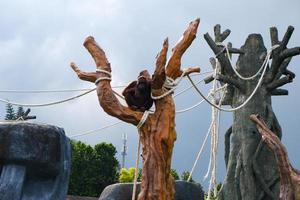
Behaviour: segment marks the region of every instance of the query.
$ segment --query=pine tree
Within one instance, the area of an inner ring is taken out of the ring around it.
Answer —
[[[12,104],[8,103],[6,106],[6,115],[5,120],[15,120],[16,119],[16,115],[13,107]]]
[[[19,118],[23,116],[25,112],[22,106],[19,106],[18,109],[17,113],[16,118]]]

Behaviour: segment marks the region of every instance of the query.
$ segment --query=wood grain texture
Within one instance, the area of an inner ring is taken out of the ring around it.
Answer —
[[[175,191],[174,186],[174,180],[170,173],[171,167],[171,162],[174,144],[176,139],[175,122],[175,106],[172,96],[169,95],[161,99],[154,101],[155,107],[155,112],[149,116],[143,126],[139,129],[139,133],[142,145],[143,168],[142,175],[141,191],[138,196],[138,200],[173,200]],[[172,54],[167,62],[168,40],[164,41],[162,49],[157,56],[156,61],[156,68],[152,78],[152,86],[151,90],[153,95],[162,95],[165,91],[163,85],[167,76],[175,79],[181,76],[183,72],[181,69],[181,59],[184,53],[192,43],[196,36],[197,30],[200,20],[196,19],[190,23],[182,37],[172,50]],[[109,80],[101,80],[97,86],[97,92],[100,105],[106,113],[128,123],[137,125],[144,114],[138,111],[134,111],[120,103],[113,92]],[[111,72],[111,67],[105,55],[105,53],[95,41],[93,37],[88,37],[85,42],[84,45],[92,56],[98,68]],[[81,80],[93,82],[100,77],[105,77],[109,75],[103,73],[85,72],[81,71],[73,62],[71,66]],[[200,72],[200,68],[189,68],[184,74],[196,72]]]

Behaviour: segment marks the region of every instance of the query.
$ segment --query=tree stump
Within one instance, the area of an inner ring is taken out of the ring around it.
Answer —
[[[275,156],[277,161],[280,177],[280,191],[279,200],[300,200],[300,171],[296,169],[291,165],[289,160],[287,151],[285,147],[281,142],[279,138],[269,129],[267,124],[257,115],[251,115],[250,117],[252,121],[256,123],[257,128],[262,137],[262,139],[267,145],[271,150]]]
[[[140,139],[142,144],[142,150],[143,164],[141,190],[137,200],[174,200],[174,180],[170,174],[171,166],[171,161],[174,143],[176,139],[175,122],[175,106],[171,95],[168,95],[163,98],[154,101],[155,107],[155,112],[151,114],[139,130]],[[156,68],[152,77],[151,90],[153,95],[157,96],[166,92],[164,85],[166,77],[170,77],[174,80],[182,75],[182,73],[189,74],[193,72],[199,72],[200,68],[190,68],[184,72],[180,69],[181,65],[181,58],[186,50],[195,38],[200,19],[196,19],[195,21],[191,22],[182,37],[172,50],[172,54],[167,63],[168,39],[164,41],[162,49],[157,56],[156,61]],[[98,72],[83,72],[72,62],[71,66],[77,74],[80,79],[87,81],[93,82],[102,77],[106,77],[106,80],[101,80],[97,85],[97,92],[100,105],[106,113],[128,123],[132,124],[136,126],[138,125],[143,116],[143,112],[133,110],[126,106],[120,104],[112,90],[108,74],[102,71]],[[104,70],[111,73],[111,67],[104,52],[91,36],[85,40],[84,45],[91,55],[96,63],[97,69]]]
[[[279,138],[281,138],[281,128],[272,109],[271,101],[271,97],[275,95],[287,95],[289,91],[278,88],[290,82],[295,78],[295,74],[287,69],[287,67],[292,57],[300,54],[300,47],[290,48],[286,48],[294,28],[289,26],[281,42],[278,38],[277,28],[273,27],[270,29],[272,46],[279,45],[271,54],[272,61],[266,72],[261,84],[254,95],[248,103],[240,109],[233,112],[233,124],[225,134],[225,158],[227,173],[223,188],[220,194],[220,199],[231,200],[263,200],[274,199],[279,193],[279,179],[276,161],[272,153],[262,144],[260,136],[254,124],[250,121],[249,116],[254,113],[257,113],[264,118],[272,131],[276,133]],[[260,76],[249,80],[244,80],[236,74],[231,65],[224,46],[219,44],[225,40],[231,32],[227,29],[222,33],[220,25],[216,25],[214,29],[215,39],[213,40],[208,33],[203,36],[215,54],[219,61],[221,66],[220,73],[215,77],[223,84],[227,83],[228,85],[224,100],[223,105],[229,105],[234,108],[240,106],[250,95],[254,90],[259,80]],[[239,54],[236,70],[244,77],[249,77],[255,74],[261,67],[267,55],[267,51],[264,45],[262,36],[259,34],[252,34],[247,37],[245,44],[239,49],[233,48],[231,44],[228,45],[228,50],[230,54]],[[212,80],[210,77],[207,82]]]

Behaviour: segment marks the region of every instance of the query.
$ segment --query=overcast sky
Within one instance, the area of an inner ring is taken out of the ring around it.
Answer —
[[[220,23],[224,29],[229,28],[232,32],[227,41],[232,42],[234,47],[241,47],[249,33],[261,33],[267,48],[270,48],[269,27],[274,26],[278,27],[280,37],[282,37],[288,25],[294,25],[295,31],[288,46],[300,46],[300,0],[261,0],[203,1],[145,0],[139,1],[125,0],[54,0],[48,1],[26,0],[0,0],[0,90],[9,89],[21,90],[38,89],[66,89],[93,88],[93,84],[79,80],[69,67],[71,61],[76,62],[83,70],[90,71],[95,70],[95,66],[89,54],[81,44],[88,35],[93,35],[106,52],[112,65],[113,73],[112,85],[123,85],[135,79],[142,69],[154,70],[155,57],[160,48],[165,37],[169,37],[170,47],[180,38],[188,23],[197,17],[201,17],[198,36],[183,58],[183,66],[201,66],[202,71],[210,71],[209,58],[214,55],[202,37],[207,32],[211,33],[215,24]],[[77,100],[51,107],[33,108],[31,113],[37,115],[36,122],[56,125],[64,128],[68,136],[108,125],[118,121],[103,112],[97,101],[96,94],[92,93]],[[173,167],[179,171],[190,170],[205,135],[210,122],[211,110],[207,104],[203,104],[194,110],[177,116],[176,123],[178,139],[175,144],[173,160]],[[300,109],[298,105],[300,98],[300,80],[297,76],[293,83],[284,87],[290,91],[289,96],[277,97],[273,98],[273,107],[283,129],[283,141],[287,147],[292,162],[296,168],[300,168],[299,148],[300,134],[300,126],[299,119]],[[135,154],[137,142],[137,132],[134,126],[123,124],[78,139],[92,145],[102,142],[112,142],[116,147],[120,159],[121,139],[122,133],[128,133],[128,152],[126,167],[134,166]],[[34,94],[14,94],[0,93],[0,98],[27,103],[41,103],[73,96],[78,93]],[[220,139],[218,177],[221,182],[225,172],[224,162],[223,139],[224,133],[232,121],[232,115],[225,112],[222,116]],[[185,108],[194,104],[200,100],[195,91],[192,90],[175,99],[177,109]],[[208,165],[208,158],[209,146],[206,146],[205,154],[200,160],[194,176],[197,181],[201,182]],[[300,57],[295,57],[290,64],[289,69],[300,75]],[[5,104],[0,104],[0,118],[3,119],[5,114]],[[202,84],[200,88],[205,92],[210,87]],[[180,88],[185,88],[188,84],[184,81]],[[201,80],[200,76],[194,80]]]

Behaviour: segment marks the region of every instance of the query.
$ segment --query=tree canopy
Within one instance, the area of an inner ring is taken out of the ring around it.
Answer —
[[[117,152],[115,147],[111,144],[103,143],[97,144],[94,148],[89,145],[83,143],[79,141],[71,141],[72,151],[72,163],[70,179],[69,188],[68,194],[72,195],[98,197],[104,188],[109,185],[117,182],[117,175],[119,164],[115,156]]]

